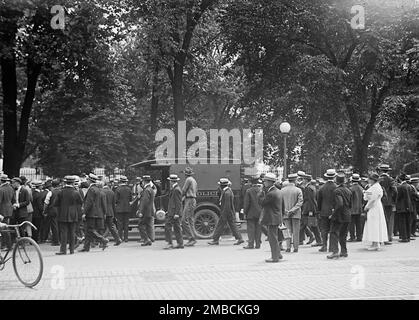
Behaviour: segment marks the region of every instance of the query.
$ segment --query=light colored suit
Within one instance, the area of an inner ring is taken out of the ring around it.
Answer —
[[[290,232],[293,240],[293,246],[295,250],[298,250],[299,242],[300,225],[301,215],[301,210],[303,203],[303,194],[300,188],[296,187],[294,183],[290,183],[282,189],[280,191],[280,197],[282,200],[283,211],[283,215],[284,221],[286,226]],[[287,248],[290,249],[291,243],[291,239],[287,239]]]

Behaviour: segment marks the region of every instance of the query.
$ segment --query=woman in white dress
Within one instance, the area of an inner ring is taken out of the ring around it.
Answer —
[[[364,228],[362,241],[365,242],[372,243],[368,250],[372,251],[376,251],[380,249],[380,244],[388,241],[387,228],[384,212],[382,204],[381,199],[383,195],[383,191],[381,186],[378,182],[379,178],[378,174],[374,173],[369,176],[368,181],[369,188],[364,192],[364,200],[368,201],[364,209],[367,211],[367,216]]]

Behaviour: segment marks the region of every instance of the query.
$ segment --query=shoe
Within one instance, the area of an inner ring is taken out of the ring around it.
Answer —
[[[152,244],[152,242],[150,241],[147,242],[143,243],[142,242],[141,246],[151,246]]]
[[[255,248],[256,249],[260,249],[262,247],[260,245],[256,245]]]
[[[52,243],[51,246],[59,246],[61,244],[57,243]]]
[[[102,250],[104,250],[108,247],[108,243],[109,241],[110,240],[106,239],[101,243],[100,248],[102,248]]]
[[[347,253],[339,253],[341,254],[338,256],[342,257],[346,257],[344,258],[348,257],[348,254]]]
[[[285,250],[287,251],[285,252],[291,252],[291,249],[289,248]]]
[[[70,253],[68,254],[73,255],[74,253],[74,251],[70,251]]]
[[[298,253],[298,249],[294,249],[293,252],[294,253]]]
[[[243,249],[254,249],[254,247],[252,246],[247,246],[243,247]]]
[[[120,240],[118,241],[114,244],[114,246],[118,246],[123,242]]]
[[[186,247],[190,247],[194,246],[197,242],[196,240],[189,240],[185,245]]]
[[[272,259],[266,259],[265,262],[268,263],[278,263],[279,262],[279,258],[278,260],[274,259],[276,260]]]
[[[378,247],[370,247],[366,249],[369,251],[378,251],[381,249]]]
[[[219,242],[217,241],[212,241],[207,243],[210,245],[219,245]]]
[[[66,253],[64,252],[57,252],[54,254],[59,255],[66,255]]]
[[[304,245],[304,243],[305,242],[301,241],[300,240],[299,245]]]
[[[398,242],[406,243],[410,241],[406,239],[401,239],[403,240],[398,240]]]
[[[305,244],[309,245],[313,243],[315,239],[314,238],[310,238],[308,242]]]
[[[332,254],[327,256],[327,259],[338,259],[339,258],[339,254],[337,253],[332,253]]]
[[[129,242],[128,241],[128,239],[124,240],[125,243]]]
[[[346,240],[348,241],[346,242],[355,242],[355,239],[351,238]]]
[[[313,247],[320,247],[318,246],[322,247],[324,245],[321,243],[317,243],[310,245]]]
[[[328,252],[331,253],[333,253],[333,251],[329,248]]]
[[[389,242],[384,242],[384,245],[392,245],[392,242],[388,241]]]
[[[243,241],[245,240],[240,239],[242,240],[238,240],[235,244],[234,242],[234,245],[239,245],[245,242]]]
[[[178,245],[173,248],[175,249],[184,249],[184,245]]]
[[[413,240],[417,240],[414,238],[412,238],[412,235],[410,239],[412,241]]]
[[[356,242],[362,242],[362,239],[356,239]]]
[[[89,252],[90,250],[91,249],[82,248],[82,249],[77,252]]]
[[[168,244],[167,246],[162,249],[169,250],[174,248],[172,244]]]
[[[319,252],[327,252],[327,248],[323,247],[322,246],[319,250]]]

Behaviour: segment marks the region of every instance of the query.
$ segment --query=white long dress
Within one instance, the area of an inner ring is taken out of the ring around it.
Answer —
[[[387,227],[383,207],[381,201],[383,195],[383,191],[381,185],[377,182],[365,191],[364,192],[364,200],[368,201],[365,207],[366,210],[368,210],[367,215],[367,219],[364,228],[362,242],[384,242],[388,241]]]

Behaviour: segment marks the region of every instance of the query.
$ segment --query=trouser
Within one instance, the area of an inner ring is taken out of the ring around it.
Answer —
[[[361,241],[362,240],[363,228],[363,219],[361,216],[361,214],[353,214],[355,215],[351,215],[351,222],[349,223],[349,227],[350,239],[355,240]]]
[[[41,235],[43,231],[42,229],[43,227],[43,223],[44,217],[42,216],[32,217],[32,222],[36,228],[36,229],[33,230],[33,239],[37,242],[41,242]]]
[[[327,248],[328,239],[328,235],[330,231],[330,228],[331,226],[329,217],[324,216],[320,216],[319,221],[320,230],[322,239],[323,240],[322,245],[323,243],[323,248]]]
[[[395,219],[395,211],[393,211],[393,207],[391,206],[385,206],[384,208],[385,218],[387,226],[388,240],[391,241],[393,236]]]
[[[105,227],[108,229],[112,236],[115,242],[121,242],[121,239],[119,235],[118,234],[117,229],[114,223],[114,217],[112,216],[107,216],[105,219]]]
[[[395,236],[399,234],[399,216],[397,212],[396,211],[394,218],[394,222],[393,235]]]
[[[411,235],[415,235],[416,231],[417,217],[416,210],[413,214],[412,212],[411,219],[411,230],[410,228]]]
[[[196,206],[196,199],[194,198],[185,198],[182,219],[182,226],[183,232],[184,232],[187,239],[191,241],[195,240],[193,229],[194,219],[193,219]]]
[[[178,245],[183,246],[183,239],[181,223],[181,219],[180,217],[175,219],[173,216],[168,216],[165,225],[165,235],[166,241],[170,244],[172,244],[172,230],[174,230],[175,237],[178,244]]]
[[[319,229],[317,226],[308,226],[308,219],[303,217],[301,220],[300,231],[300,242],[303,242],[304,240],[304,233],[311,239],[312,239],[313,235],[315,239],[317,244],[321,244],[323,242],[322,241]]]
[[[267,226],[268,234],[268,240],[270,245],[271,251],[271,258],[274,260],[278,260],[283,257],[282,256],[280,251],[280,247],[278,239],[278,225],[269,225]]]
[[[56,245],[59,241],[58,229],[58,225],[56,217],[48,216],[46,216],[44,220],[44,224],[42,229],[43,233],[42,235],[41,233],[41,240],[45,242],[48,238],[50,230],[52,235],[51,239],[51,243]]]
[[[58,222],[59,231],[60,239],[60,252],[66,253],[67,245],[68,243],[69,245],[69,249],[70,253],[74,253],[75,239],[75,233],[77,222]]]
[[[128,241],[129,220],[129,214],[128,212],[125,212],[121,213],[117,213],[117,219],[119,238],[123,239],[124,241]]]
[[[346,240],[347,235],[348,231],[349,222],[344,222],[342,223],[335,220],[331,222],[330,235],[330,250],[335,254],[339,253],[339,249],[338,244],[339,243],[341,249],[341,253],[347,253]]]
[[[1,235],[0,239],[2,239],[1,247],[7,247],[5,248],[11,249],[12,247],[12,240],[10,232],[6,231],[2,231],[4,232],[0,232]],[[1,223],[10,224],[10,217],[5,217]]]
[[[220,237],[221,236],[226,225],[228,225],[230,228],[234,237],[238,240],[242,240],[242,237],[238,230],[237,226],[235,222],[235,216],[232,215],[234,214],[227,214],[227,215],[222,213],[216,227],[214,232],[213,239],[216,242],[218,242]]]
[[[268,230],[266,226],[265,225],[261,225],[261,231],[266,237],[268,234]]]
[[[397,212],[399,224],[399,238],[402,240],[410,240],[410,236],[411,224],[410,218],[411,214],[408,212],[399,212],[398,214]]]
[[[103,244],[107,242],[107,240],[101,235],[99,231],[104,229],[103,228],[104,224],[103,219],[97,218],[86,218],[86,232],[85,236],[84,249],[89,250],[91,242],[100,242]]]
[[[251,219],[247,219],[247,224],[248,242],[248,246],[253,248],[256,244],[256,247],[260,247],[261,243],[261,226],[259,222],[259,219],[255,218]]]
[[[82,239],[84,236],[84,224],[81,218],[78,219],[81,219],[77,222],[76,227],[76,229],[75,234],[77,238]]]
[[[139,226],[140,234],[141,238],[144,242],[145,243],[154,241],[154,218],[152,217],[143,217],[139,219]]]
[[[293,245],[294,249],[298,249],[299,245],[300,231],[300,219],[290,218],[286,219],[284,219],[284,222],[291,235]],[[287,248],[291,249],[291,239],[286,239]]]

